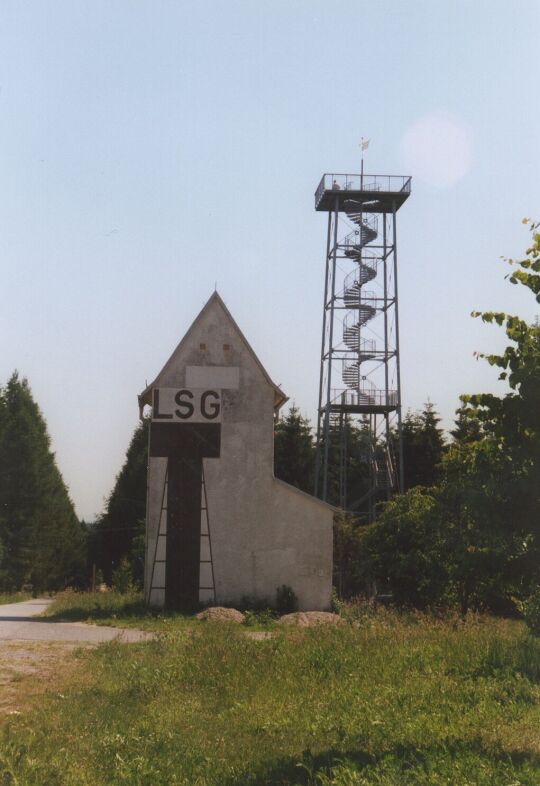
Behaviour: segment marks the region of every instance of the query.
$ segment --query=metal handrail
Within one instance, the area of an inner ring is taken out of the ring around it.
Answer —
[[[338,243],[338,247],[344,247],[348,248],[353,247],[359,244],[360,229],[354,230],[348,234]],[[376,214],[372,214],[363,219],[363,224],[369,228],[377,232],[378,230],[378,217]],[[364,250],[364,246],[362,249],[363,255],[377,256],[376,252],[368,249]]]
[[[374,313],[377,309],[378,300],[374,291],[362,291],[359,298],[357,307],[348,311],[347,312],[343,321],[344,328],[352,327],[356,324],[358,324],[358,307],[363,308],[373,309]]]
[[[403,192],[410,192],[411,188],[411,176],[383,175],[372,175],[366,174],[362,176],[358,174],[334,173],[325,173],[322,177],[315,195],[317,203],[325,190],[333,190],[334,182],[339,186],[339,190],[351,191],[363,191],[371,193],[376,192],[394,193]]]
[[[375,388],[367,387],[365,380],[359,390],[354,390],[349,388],[343,389],[332,388],[330,405],[360,406],[364,404],[368,404],[373,406],[394,407],[398,405],[397,390],[380,390]]]
[[[371,280],[376,277],[378,266],[378,259],[364,259],[359,264],[356,269],[350,272],[345,278],[343,288],[344,294],[348,290],[356,286],[360,287],[364,285],[360,281],[362,268],[366,269],[372,273],[365,276],[366,282]]]
[[[348,248],[359,245],[360,235],[360,228],[354,230],[344,237],[338,244],[338,248],[343,246]],[[379,224],[378,215],[372,214],[362,218],[362,225],[368,229],[370,229],[378,233],[379,229]]]
[[[359,328],[366,324],[375,317],[376,312],[375,308],[367,304],[361,303],[356,309],[348,312],[343,323],[343,339],[347,346],[353,346],[356,351],[358,343],[358,334]]]

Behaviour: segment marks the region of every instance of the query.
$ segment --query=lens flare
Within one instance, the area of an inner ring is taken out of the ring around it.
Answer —
[[[400,144],[400,153],[403,165],[412,176],[440,188],[446,188],[452,186],[464,178],[471,169],[473,161],[473,147],[471,134],[465,125],[448,112],[438,111],[426,115],[413,124],[405,133]]]

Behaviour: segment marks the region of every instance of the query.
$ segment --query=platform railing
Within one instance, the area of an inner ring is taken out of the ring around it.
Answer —
[[[403,192],[410,192],[411,188],[411,176],[384,175],[372,175],[366,174],[362,176],[358,174],[324,173],[315,194],[315,203],[317,205],[325,190],[335,190],[394,193]]]
[[[359,390],[345,389],[332,389],[331,394],[330,406],[351,406],[396,407],[398,403],[397,391],[393,390],[386,391],[366,386],[362,386]]]

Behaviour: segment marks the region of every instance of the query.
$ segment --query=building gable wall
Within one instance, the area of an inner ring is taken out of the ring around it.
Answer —
[[[273,437],[275,389],[245,340],[218,300],[213,300],[203,311],[153,384],[158,387],[185,387],[187,367],[205,367],[204,375],[212,379],[212,369],[239,368],[238,388],[222,388],[221,437],[221,458],[203,460],[215,589],[215,603],[237,602],[246,597],[274,603],[276,588],[284,584],[293,588],[303,609],[327,608],[330,601],[332,554],[332,509],[314,498],[300,493],[273,477]],[[160,489],[164,489],[164,459],[150,459],[148,493],[146,587],[148,599],[159,604],[160,593],[150,598],[153,564],[161,515]]]

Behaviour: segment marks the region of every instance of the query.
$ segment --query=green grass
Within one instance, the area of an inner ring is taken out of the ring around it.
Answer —
[[[414,615],[403,618],[390,611],[353,613],[354,624],[316,629],[274,629],[275,636],[257,641],[248,638],[245,627],[210,623],[174,626],[169,619],[161,622],[166,631],[151,642],[129,646],[113,643],[80,654],[80,667],[61,695],[51,695],[29,715],[13,718],[3,727],[0,750],[0,783],[4,786],[233,786],[276,784],[294,786],[538,786],[540,779],[540,640],[527,636],[522,623],[479,618],[463,623]]]
[[[158,609],[151,609],[145,605],[143,594],[135,591],[122,594],[114,591],[100,592],[79,592],[68,590],[57,595],[52,604],[40,615],[55,621],[85,622],[99,625],[136,628],[164,633],[177,630],[182,627],[199,624],[192,616]],[[275,627],[277,615],[269,609],[245,611],[245,626],[253,630],[271,630]]]
[[[28,592],[7,592],[5,593],[0,593],[0,605],[10,604],[25,601],[32,598],[32,594]]]
[[[133,627],[146,630],[165,632],[176,629],[188,623],[189,618],[178,613],[152,609],[145,606],[143,594],[135,591],[122,594],[113,591],[103,592],[77,592],[68,590],[56,596],[53,602],[42,615],[55,621],[86,622],[100,625],[124,627]]]

